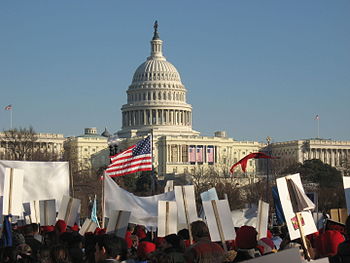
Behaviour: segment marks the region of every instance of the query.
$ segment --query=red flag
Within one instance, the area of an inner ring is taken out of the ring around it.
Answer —
[[[231,167],[230,172],[233,173],[234,168],[239,165],[241,165],[242,171],[245,172],[246,172],[247,161],[250,159],[258,159],[262,158],[269,159],[276,159],[279,157],[273,157],[260,152],[255,152],[257,153],[251,153],[246,156],[236,163]]]

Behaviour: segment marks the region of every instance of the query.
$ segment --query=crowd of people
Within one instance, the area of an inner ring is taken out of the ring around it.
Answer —
[[[94,233],[89,232],[81,236],[77,225],[69,228],[64,221],[58,220],[55,226],[39,227],[38,223],[19,227],[13,224],[9,227],[4,225],[1,240],[0,262],[15,263],[105,263],[109,262],[144,263],[173,263],[196,262],[210,263],[223,262],[239,262],[266,255],[290,248],[299,248],[301,258],[306,258],[306,251],[299,240],[289,240],[287,228],[275,228],[268,232],[267,237],[257,240],[257,230],[251,226],[243,226],[236,229],[236,239],[223,244],[211,241],[209,231],[205,221],[194,221],[190,227],[191,234],[186,228],[175,234],[171,234],[162,238],[156,237],[156,233],[148,231],[142,226],[130,224],[124,238],[119,237],[114,234],[106,234],[104,229],[97,228]],[[350,262],[350,217],[346,221],[345,230],[322,230],[306,237],[307,250],[311,257],[311,260],[328,256],[330,263],[339,263]]]

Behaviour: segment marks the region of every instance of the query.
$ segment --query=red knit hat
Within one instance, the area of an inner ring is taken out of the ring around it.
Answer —
[[[236,236],[236,238],[235,243],[237,248],[246,249],[254,248],[257,244],[257,238],[256,240],[257,234],[257,232],[254,227],[250,226],[243,226],[237,231]]]
[[[335,230],[326,230],[325,232],[320,234],[315,240],[315,245],[316,249],[321,257],[333,256],[337,254],[338,245],[343,242],[345,241],[345,239],[343,235],[339,232]]]
[[[55,227],[53,226],[42,226],[41,228],[42,232],[47,233],[47,232],[51,232],[55,230]]]
[[[76,224],[73,225],[75,226],[71,227],[72,232],[73,231],[74,231],[78,232],[79,230],[79,226]]]
[[[99,227],[96,228],[94,233],[96,234],[94,235],[102,235],[106,233],[106,228],[97,228]]]
[[[55,229],[60,233],[62,233],[66,232],[67,227],[67,223],[66,225],[65,221],[61,220],[58,220],[55,225]]]
[[[148,255],[154,251],[156,250],[156,245],[153,243],[146,241],[142,241],[141,243],[140,241],[137,251],[137,255],[139,258],[140,259],[147,259]]]

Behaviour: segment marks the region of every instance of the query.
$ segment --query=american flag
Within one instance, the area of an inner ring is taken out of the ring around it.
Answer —
[[[320,119],[318,114],[317,116],[316,114],[315,119],[315,120],[319,120]]]
[[[11,104],[4,107],[6,108],[3,109],[8,110],[12,110],[12,105]]]
[[[111,164],[106,168],[105,174],[112,177],[116,176],[120,176],[141,171],[152,171],[152,164],[151,141],[151,136],[148,137],[140,141],[136,144],[130,147],[126,150],[118,154],[111,157]]]

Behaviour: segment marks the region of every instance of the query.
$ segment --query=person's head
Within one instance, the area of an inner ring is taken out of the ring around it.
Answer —
[[[39,232],[39,225],[35,223],[32,223],[31,226],[34,234],[38,234]]]
[[[181,238],[177,235],[175,234],[171,234],[166,236],[165,235],[165,240],[167,248],[168,247],[172,247],[176,249],[183,249],[183,246],[181,246],[181,242],[183,242]]]
[[[191,230],[192,236],[194,241],[196,241],[202,238],[209,238],[210,240],[210,235],[209,230],[206,224],[202,221],[198,220],[191,223]]]
[[[238,229],[238,230],[236,233],[236,238],[235,243],[237,248],[244,249],[251,249],[257,246],[257,232],[254,227],[245,225]]]
[[[62,245],[57,245],[53,247],[52,248],[50,253],[51,257],[51,261],[54,263],[66,263],[70,262],[69,258],[69,254],[66,248]]]
[[[97,237],[97,242],[95,246],[95,261],[96,263],[101,262],[106,259],[112,259],[121,260],[119,261],[125,260],[127,253],[127,245],[124,239],[121,238],[116,236],[104,234]]]
[[[184,240],[189,240],[189,233],[188,229],[183,229],[179,231],[178,232],[178,236]]]

